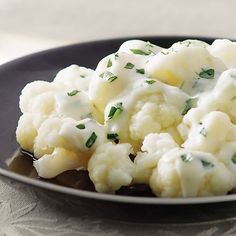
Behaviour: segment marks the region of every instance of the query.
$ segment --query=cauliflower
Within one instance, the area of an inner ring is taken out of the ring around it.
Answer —
[[[200,196],[223,195],[228,193],[233,187],[232,177],[230,171],[211,154],[206,152],[192,151],[186,149],[174,148],[163,155],[158,164],[158,167],[154,170],[150,179],[150,186],[152,190],[157,196],[164,197],[195,197]]]
[[[234,142],[226,142],[222,145],[221,146],[219,151],[217,152],[216,157],[220,162],[224,163],[224,164],[229,171],[231,172],[233,181],[234,189],[236,185],[236,141]]]
[[[161,94],[159,95],[152,95],[143,99],[138,101],[134,109],[133,113],[131,117],[129,129],[130,133],[130,138],[134,140],[144,139],[147,134],[154,132],[158,133],[172,126],[174,127],[181,122],[182,117],[181,115],[181,111],[178,107],[171,103],[171,101],[166,98]]]
[[[236,126],[232,124],[229,118],[225,113],[217,111],[212,111],[204,116],[196,123],[194,122],[190,123],[190,127],[187,139],[182,146],[188,149],[194,150],[198,150],[207,152],[216,153],[219,148],[225,141],[231,141],[236,140]]]
[[[214,41],[211,46],[208,47],[209,52],[214,56],[222,60],[227,67],[228,68],[235,68],[236,64],[236,42],[233,42],[227,39],[218,39]]]
[[[54,80],[54,84],[55,83],[67,90],[71,90],[75,89],[83,91],[87,91],[92,77],[93,77],[94,71],[95,70],[84,68],[86,67],[80,67],[77,65],[71,65],[60,71],[59,71]]]
[[[143,144],[141,148],[142,152],[138,152],[138,153],[134,160],[135,165],[135,169],[134,182],[141,183],[147,183],[148,185],[150,177],[154,168],[156,168],[159,160],[162,156],[163,155],[171,149],[176,147],[178,146],[173,139],[168,133],[159,133],[161,134],[153,133],[149,133],[145,138],[143,142]]]
[[[49,118],[43,122],[38,130],[38,134],[34,141],[34,154],[36,158],[40,158],[46,154],[52,154],[55,148],[59,147],[64,149],[69,150],[75,154],[80,161],[80,166],[77,168],[82,167],[87,168],[87,164],[88,160],[96,148],[98,146],[105,142],[106,142],[106,138],[105,131],[102,126],[98,124],[94,121],[90,119],[80,120],[82,121],[76,121],[70,118],[66,118],[62,119],[58,118]]]
[[[81,164],[80,160],[77,155],[73,152],[63,148],[55,148],[51,154],[46,154],[44,155],[39,159],[33,162],[33,164],[39,176],[43,178],[53,178],[59,174],[64,172],[65,171],[75,169],[82,165]]]
[[[150,43],[139,40],[130,40],[122,44],[118,51],[103,58],[98,64],[95,71],[84,67],[72,65],[58,72],[53,82],[37,81],[27,84],[20,95],[20,108],[23,113],[19,120],[16,132],[17,141],[23,149],[33,153],[37,160],[33,163],[40,177],[47,178],[52,178],[65,171],[73,169],[88,169],[89,175],[98,192],[113,193],[122,186],[127,186],[134,183],[142,183],[149,184],[156,195],[163,197],[187,197],[217,195],[225,194],[236,186],[236,69],[226,69],[236,66],[236,43],[228,40],[217,40],[211,45],[198,40],[187,40],[173,44],[170,48],[164,49]],[[133,163],[130,158],[130,153],[136,156]]]
[[[130,40],[121,45],[120,49],[117,52],[106,57],[100,61],[96,69],[89,88],[89,95],[98,110],[103,113],[106,106],[110,101],[117,98],[120,94],[130,92],[135,86],[135,81],[142,79],[146,79],[144,67],[149,57],[151,57],[160,50],[160,48],[150,43],[138,40]],[[146,56],[142,56],[146,54]]]
[[[179,43],[173,46],[167,50],[163,50],[149,60],[149,61],[146,65],[145,70],[150,77],[154,78],[163,82],[164,83],[178,87],[179,87],[190,95],[194,95],[212,88],[216,82],[215,75],[225,70],[225,66],[219,59],[212,56],[208,51],[204,45],[196,44],[190,42],[189,44],[185,43]],[[213,79],[205,79],[209,72]]]
[[[20,117],[16,131],[16,137],[17,141],[21,146],[24,149],[28,151],[33,153],[34,151],[34,141],[38,134],[38,130],[41,125],[43,122],[47,117],[42,115],[37,115],[37,116],[30,113],[25,113]]]
[[[117,190],[122,186],[126,186],[130,184],[133,180],[134,166],[133,162],[129,159],[129,154],[134,153],[130,144],[118,144],[116,145],[109,142],[98,147],[95,152],[90,159],[88,165],[88,169],[90,178],[94,184],[97,191],[105,193],[113,193]]]
[[[236,69],[231,69],[222,73],[218,80],[216,85],[213,90],[205,95],[200,97],[198,106],[208,111],[219,110],[224,112],[228,114],[233,122],[236,123],[236,92],[235,94],[236,86]]]
[[[136,151],[139,149],[144,138],[148,133],[155,132],[170,132],[176,140],[180,142],[178,133],[176,129],[176,125],[181,122],[182,115],[181,114],[184,108],[188,96],[180,90],[174,87],[163,84],[158,81],[150,84],[145,81],[140,80],[136,82],[134,92],[126,94],[119,100],[114,100],[107,105],[105,111],[105,124],[107,127],[108,131],[118,133],[121,141],[131,143]]]

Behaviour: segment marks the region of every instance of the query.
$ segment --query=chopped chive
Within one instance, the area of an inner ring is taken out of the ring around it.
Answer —
[[[97,136],[95,132],[94,131],[86,142],[86,144],[85,144],[87,148],[91,148],[95,142],[97,138]]]
[[[214,167],[214,164],[210,162],[203,160],[201,160],[201,162],[204,168],[205,167]]]
[[[141,74],[145,74],[145,70],[143,69],[136,69],[136,72]]]
[[[108,120],[118,117],[122,112],[123,110],[122,103],[118,103],[114,106],[112,106],[108,115]]]
[[[130,50],[133,54],[144,55],[150,55],[151,53],[151,51],[147,52],[144,51],[139,49],[130,49]]]
[[[115,143],[119,143],[119,135],[116,133],[108,133],[107,135],[107,139],[110,140],[114,141]]]
[[[215,71],[214,69],[206,69],[208,70],[202,69],[202,71],[198,74],[200,78],[207,79],[214,79]]]
[[[115,60],[117,60],[119,56],[119,54],[117,52],[115,55],[114,53]]]
[[[123,68],[128,69],[133,69],[134,66],[135,65],[129,62],[125,65],[125,67]]]
[[[188,111],[196,105],[197,98],[191,98],[185,101],[185,107],[181,114],[182,115],[188,114],[187,113]]]
[[[80,75],[81,78],[85,78],[87,76],[84,75]]]
[[[107,68],[108,68],[112,66],[112,62],[111,59],[109,59],[107,64]]]
[[[68,96],[74,96],[81,91],[75,90],[72,91],[67,93]]]
[[[231,159],[234,164],[236,164],[236,153],[234,153]]]
[[[85,129],[85,125],[83,124],[79,124],[75,126],[77,127],[75,128],[81,129]]]
[[[187,163],[188,162],[192,161],[193,160],[193,156],[192,158],[191,154],[185,154],[181,155],[181,157],[182,161]]]
[[[118,78],[118,77],[113,74],[113,73],[109,71],[106,71],[104,72],[99,75],[100,77],[105,79],[110,82],[112,82]]]
[[[148,84],[152,84],[156,82],[155,80],[146,80],[144,81]]]
[[[199,133],[205,137],[207,137],[207,132],[204,126],[200,131]]]

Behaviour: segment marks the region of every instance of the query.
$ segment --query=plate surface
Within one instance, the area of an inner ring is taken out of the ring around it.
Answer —
[[[164,198],[136,197],[103,194],[60,186],[52,183],[45,182],[9,171],[6,162],[13,154],[18,147],[15,137],[15,131],[20,113],[18,105],[19,96],[22,89],[27,83],[36,80],[41,80],[52,81],[57,72],[63,68],[72,64],[76,64],[90,68],[94,68],[103,57],[113,52],[117,51],[119,47],[122,43],[131,38],[116,39],[106,40],[77,44],[45,51],[34,54],[21,58],[0,66],[0,108],[1,112],[0,119],[0,175],[34,186],[38,188],[42,188],[56,192],[66,194],[77,197],[81,197],[91,199],[125,203],[146,204],[192,204],[211,203],[231,201],[236,201],[236,194],[224,196],[193,198],[176,198],[172,199]],[[168,37],[136,37],[164,47],[169,47],[175,42],[193,37],[181,37],[170,36]],[[210,38],[195,37],[210,43],[214,40]]]

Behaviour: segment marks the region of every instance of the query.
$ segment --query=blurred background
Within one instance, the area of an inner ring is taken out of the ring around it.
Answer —
[[[119,0],[115,1],[109,0],[33,0],[0,0],[0,64],[26,54],[53,47],[74,43],[93,40],[127,36],[152,35],[183,35],[206,36],[236,38],[235,19],[236,21],[236,1],[232,0],[199,0],[195,1],[183,0]]]

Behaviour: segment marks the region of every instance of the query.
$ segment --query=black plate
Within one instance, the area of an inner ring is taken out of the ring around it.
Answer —
[[[52,183],[45,182],[9,171],[5,161],[10,158],[18,147],[15,136],[15,131],[20,113],[18,106],[19,96],[22,89],[29,81],[40,80],[52,81],[58,71],[67,66],[75,64],[91,68],[95,68],[100,59],[109,54],[118,50],[120,45],[129,38],[116,39],[106,40],[77,44],[45,51],[30,55],[5,64],[0,67],[0,95],[1,93],[0,106],[1,113],[0,120],[0,125],[1,129],[0,136],[0,174],[33,186],[73,196],[106,201],[127,203],[146,204],[195,204],[231,201],[236,199],[236,195],[232,195],[212,197],[177,199],[172,199],[140,197],[132,197],[103,194],[60,186]],[[192,37],[171,37],[136,37],[164,47],[170,47],[174,42],[186,39]],[[198,39],[211,43],[214,39],[198,37]]]

